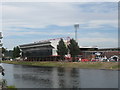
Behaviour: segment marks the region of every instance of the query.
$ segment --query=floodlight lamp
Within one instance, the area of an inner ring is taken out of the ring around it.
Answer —
[[[74,27],[77,29],[79,28],[79,24],[77,23],[73,25],[75,26]]]

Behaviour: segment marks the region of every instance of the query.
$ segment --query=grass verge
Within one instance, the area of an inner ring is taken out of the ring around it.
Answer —
[[[116,70],[120,70],[120,64],[119,66],[118,62],[56,62],[50,61],[52,62],[48,61],[40,61],[42,62],[38,61],[40,62],[34,61],[30,62],[32,61],[2,61],[2,63],[15,64],[25,65],[36,66],[42,66],[57,67],[64,67],[79,68],[94,69],[103,69]]]
[[[10,90],[16,90],[18,89],[14,86],[7,86],[7,89]]]

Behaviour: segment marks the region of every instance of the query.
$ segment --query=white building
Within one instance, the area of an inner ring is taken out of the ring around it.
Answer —
[[[57,55],[57,46],[60,40],[52,40],[50,41],[52,46],[54,47],[52,53],[52,55]],[[66,45],[67,45],[67,40],[63,39]]]

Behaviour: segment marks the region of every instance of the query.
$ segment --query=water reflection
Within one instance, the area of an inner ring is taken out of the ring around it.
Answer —
[[[5,68],[5,72],[6,74],[4,78],[7,80],[8,84],[9,85],[13,85],[18,88],[117,88],[118,86],[118,73],[117,71],[101,70],[89,70],[85,69],[67,68],[61,68],[43,67],[39,67],[27,66],[17,65],[7,64],[3,64]]]

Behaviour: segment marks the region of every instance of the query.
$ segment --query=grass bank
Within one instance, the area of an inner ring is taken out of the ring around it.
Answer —
[[[26,61],[2,61],[2,63],[15,64],[25,65],[38,66],[42,66],[57,67],[65,67],[76,68],[91,69],[103,69],[116,70],[120,70],[120,65],[119,67],[118,62],[55,62],[51,61],[51,62],[46,61],[42,62],[44,61],[40,62],[32,61],[33,62],[29,61],[30,62]]]
[[[8,89],[9,90],[16,90],[18,89],[14,86],[7,86],[6,90]]]

